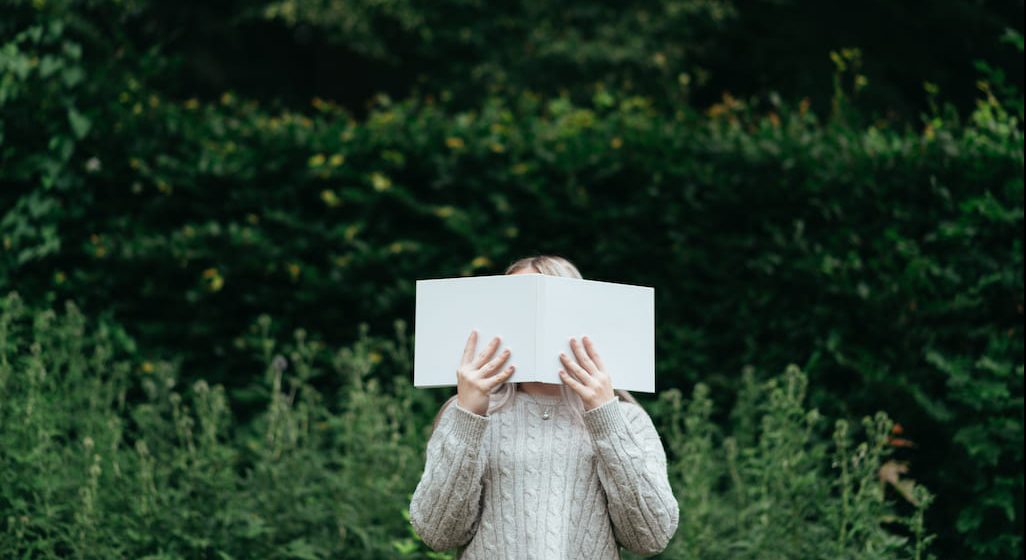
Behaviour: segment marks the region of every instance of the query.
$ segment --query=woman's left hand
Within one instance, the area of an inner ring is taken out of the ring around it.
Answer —
[[[585,335],[583,345],[571,336],[570,342],[571,348],[577,359],[577,363],[564,353],[560,352],[560,359],[563,363],[565,369],[559,372],[560,378],[581,397],[586,410],[590,410],[613,399],[615,395],[610,377],[606,372],[601,360],[597,353],[591,340]]]

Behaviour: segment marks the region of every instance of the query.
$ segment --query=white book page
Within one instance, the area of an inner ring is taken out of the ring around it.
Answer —
[[[654,289],[649,287],[543,275],[539,321],[539,381],[550,383],[562,383],[557,372],[564,368],[558,353],[563,352],[577,362],[569,343],[570,336],[580,341],[585,334],[591,339],[609,374],[615,389],[655,393],[654,308]]]
[[[501,341],[492,359],[508,346],[512,353],[503,366],[516,365],[516,370],[509,382],[538,380],[529,374],[535,371],[537,310],[538,275],[499,275],[474,277],[416,280],[416,301],[414,363],[414,386],[419,387],[456,386],[457,372],[466,343],[472,329],[478,330],[477,346],[474,354],[481,352],[494,336],[501,336]]]

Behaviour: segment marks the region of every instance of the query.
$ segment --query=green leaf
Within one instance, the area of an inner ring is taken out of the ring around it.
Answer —
[[[91,123],[90,119],[76,110],[76,109],[72,107],[68,109],[68,118],[73,132],[78,139],[84,138],[88,133],[91,127]]]

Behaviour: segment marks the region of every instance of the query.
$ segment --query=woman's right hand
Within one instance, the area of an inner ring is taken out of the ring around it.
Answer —
[[[512,352],[507,348],[492,360],[491,358],[498,346],[500,338],[496,337],[475,357],[475,353],[477,341],[477,330],[472,330],[465,347],[461,364],[457,370],[457,402],[459,406],[469,411],[482,416],[486,414],[488,407],[490,394],[496,386],[506,381],[514,373],[514,366],[510,366],[496,374],[509,357]]]

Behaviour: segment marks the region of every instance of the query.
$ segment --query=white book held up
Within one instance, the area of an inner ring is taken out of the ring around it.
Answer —
[[[654,393],[655,388],[654,311],[654,287],[562,277],[532,273],[521,274],[416,280],[414,383],[416,387],[455,386],[464,348],[472,330],[476,328],[478,335],[475,357],[497,335],[501,340],[492,358],[508,347],[512,353],[503,366],[515,365],[515,371],[508,382],[562,383],[557,372],[564,368],[558,353],[563,352],[578,364],[569,342],[572,336],[580,342],[584,334],[588,336],[602,361],[615,389]]]

